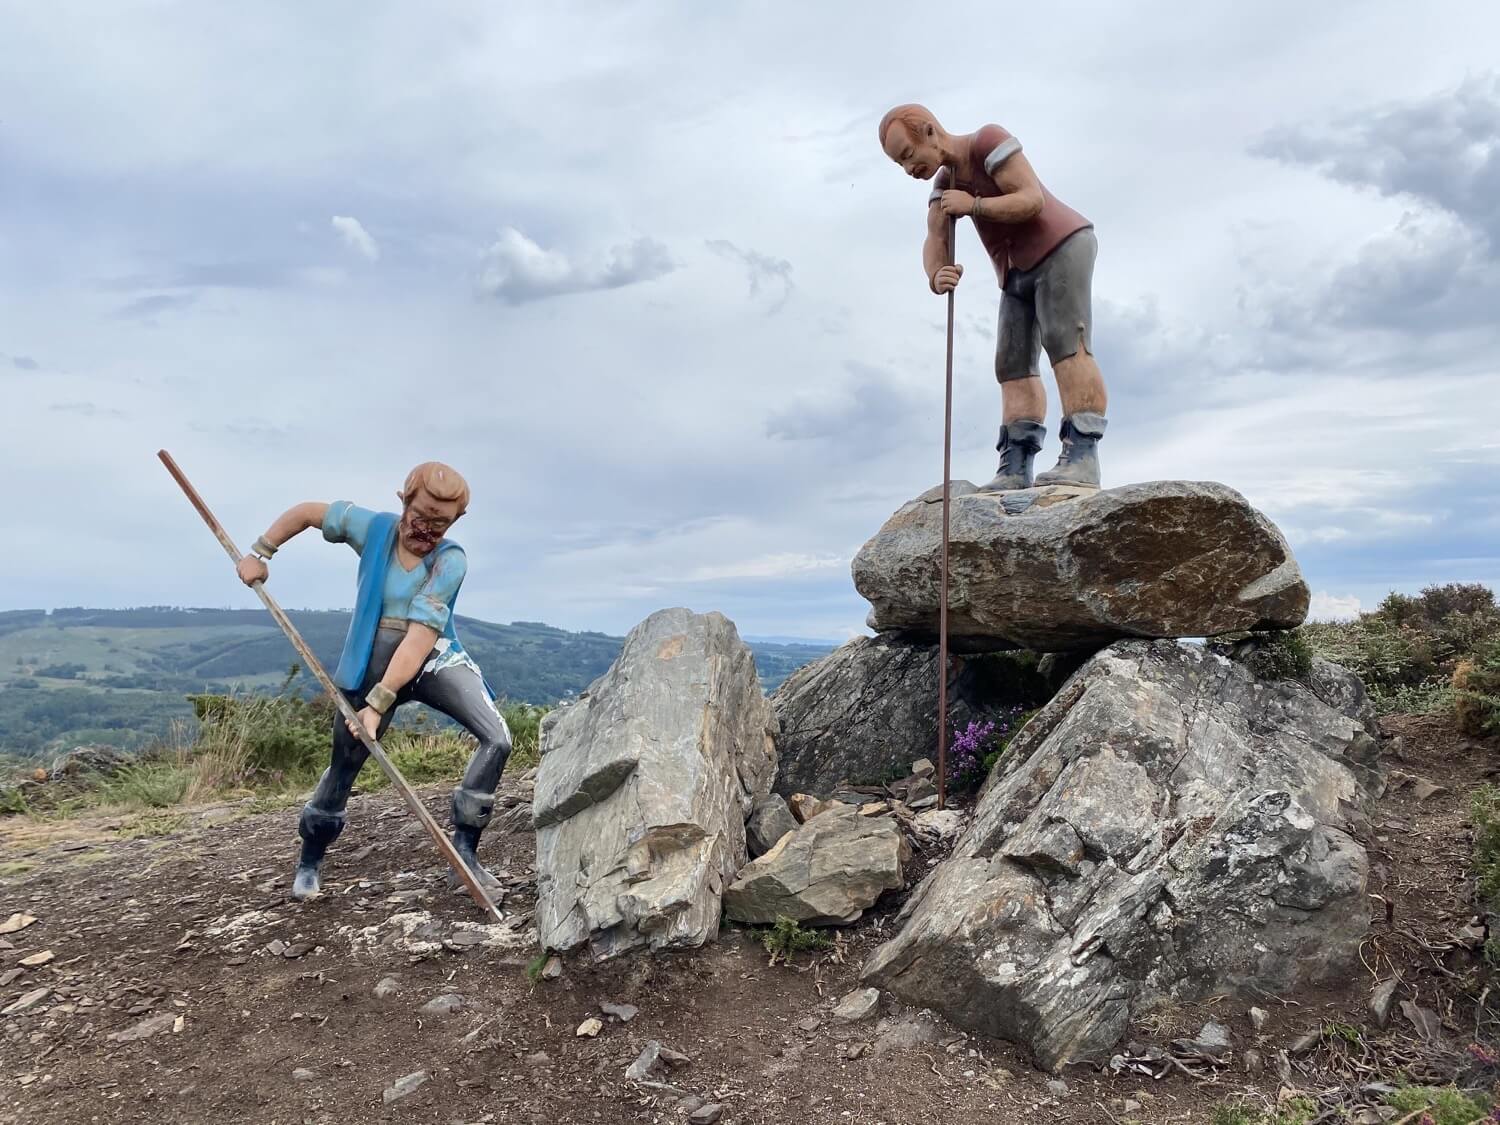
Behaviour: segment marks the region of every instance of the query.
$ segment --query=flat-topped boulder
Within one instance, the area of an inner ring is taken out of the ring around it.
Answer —
[[[955,647],[973,650],[1018,647],[1047,652],[1096,647],[1118,639],[1212,636],[1237,631],[1293,628],[1305,619],[1311,595],[1286,540],[1273,523],[1229,487],[1213,482],[1158,481],[1090,491],[1058,486],[1003,493],[980,492],[968,481],[955,481],[951,490],[949,631]],[[934,488],[901,507],[857,554],[852,567],[855,587],[873,606],[867,623],[876,631],[934,636],[938,630],[941,539],[941,488]]]

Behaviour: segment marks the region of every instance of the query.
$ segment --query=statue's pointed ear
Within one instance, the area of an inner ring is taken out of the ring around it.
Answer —
[[[400,502],[404,505],[405,499],[403,492],[399,489],[394,492]]]

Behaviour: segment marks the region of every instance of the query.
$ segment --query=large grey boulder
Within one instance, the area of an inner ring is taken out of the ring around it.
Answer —
[[[857,638],[790,675],[770,697],[779,722],[777,792],[786,795],[801,792],[825,795],[834,793],[841,783],[876,784],[906,776],[913,760],[937,755],[937,646],[884,636]],[[948,695],[950,728],[962,729],[968,722],[998,718],[1024,698],[1049,695],[1042,675],[1011,654],[968,655],[951,656]]]
[[[1298,683],[1258,681],[1246,668],[1201,647],[1169,641],[1117,643],[1094,657],[1012,742],[953,852],[908,899],[899,933],[866,961],[863,978],[909,1001],[937,1008],[957,1024],[1026,1045],[1042,1067],[1053,1068],[1110,1051],[1134,1015],[1162,1001],[1188,1001],[1218,994],[1284,995],[1313,982],[1346,979],[1366,931],[1366,852],[1348,831],[1364,819],[1379,789],[1378,746],[1361,725]]]
[[[952,487],[949,626],[955,646],[974,648],[1016,646],[1044,652],[1097,646],[1122,638],[1201,637],[1237,631],[1296,627],[1306,618],[1310,594],[1286,541],[1276,527],[1234,490],[1214,482],[1156,481],[1089,493],[1057,486],[1009,493],[983,493],[961,480]],[[903,506],[858,553],[853,563],[854,586],[873,606],[868,622],[873,630],[936,634],[939,614],[941,519],[940,490],[934,489]]]
[[[910,847],[894,818],[861,816],[854,807],[839,805],[810,819],[793,833],[783,836],[769,852],[747,865],[724,894],[725,912],[730,919],[747,924],[774,924],[779,916],[814,925],[848,924],[855,921],[887,891],[903,886],[905,866],[910,858]]]
[[[567,952],[586,944],[599,960],[645,945],[653,949],[697,947],[718,934],[722,889],[746,861],[745,818],[768,792],[775,772],[774,718],[759,686],[752,655],[727,617],[671,608],[657,612],[630,632],[614,665],[575,702],[544,724],[534,799],[538,877],[537,925],[543,948]]]

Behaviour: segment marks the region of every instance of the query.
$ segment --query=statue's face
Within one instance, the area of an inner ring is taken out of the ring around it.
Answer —
[[[904,169],[908,175],[921,180],[929,180],[943,164],[943,157],[933,134],[924,129],[921,136],[911,136],[903,122],[897,121],[888,127],[884,149],[887,155]]]
[[[415,493],[404,505],[398,532],[402,546],[419,557],[424,557],[432,551],[461,514],[459,502],[438,500],[422,489],[417,489]]]

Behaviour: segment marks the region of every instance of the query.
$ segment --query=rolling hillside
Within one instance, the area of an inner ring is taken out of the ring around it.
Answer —
[[[288,642],[263,611],[150,607],[120,610],[73,608],[0,612],[0,752],[24,757],[79,743],[105,742],[132,747],[164,732],[173,719],[190,717],[186,693],[279,690],[296,658]],[[531,621],[500,624],[459,616],[459,634],[495,689],[509,699],[544,705],[577,693],[604,672],[617,654],[623,639],[593,632],[574,633]],[[828,645],[754,641],[752,647],[763,684],[770,691],[794,669],[828,652]],[[291,611],[289,615],[322,661],[333,663],[339,653],[350,617],[345,611]],[[293,690],[313,690],[305,671],[292,684]]]

